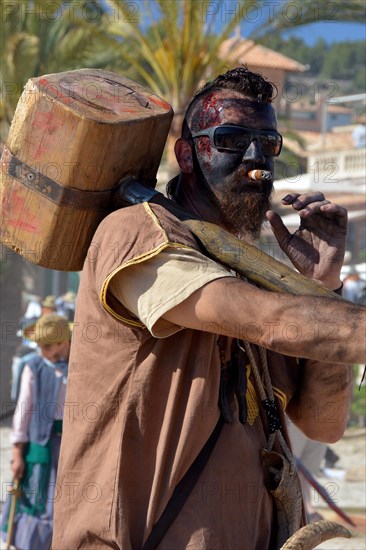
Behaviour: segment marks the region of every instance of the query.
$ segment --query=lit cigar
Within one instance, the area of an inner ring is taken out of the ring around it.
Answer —
[[[256,169],[249,172],[248,175],[250,179],[258,181],[267,180],[271,180],[272,178],[272,173],[269,171]]]

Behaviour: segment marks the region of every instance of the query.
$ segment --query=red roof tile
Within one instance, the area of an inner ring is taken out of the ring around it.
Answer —
[[[220,51],[220,57],[224,58],[233,63],[241,63],[251,66],[280,69],[291,72],[302,72],[306,71],[308,67],[282,54],[261,45],[255,44],[252,40],[248,40],[240,37],[235,36],[226,40],[221,44]]]

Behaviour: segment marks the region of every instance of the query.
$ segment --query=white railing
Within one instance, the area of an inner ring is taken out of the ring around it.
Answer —
[[[343,151],[324,152],[314,153],[308,157],[307,171],[310,176],[310,185],[315,184],[334,184],[341,180],[352,178],[365,178],[366,172],[366,148],[362,149],[355,149]]]

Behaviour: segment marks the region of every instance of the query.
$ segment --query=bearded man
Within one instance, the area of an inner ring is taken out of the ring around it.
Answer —
[[[85,262],[77,303],[67,401],[73,404],[72,414],[65,414],[53,550],[91,548],[180,550],[186,548],[198,550],[260,550],[277,547],[281,519],[275,514],[276,498],[268,481],[273,457],[280,457],[294,475],[283,417],[284,411],[308,437],[329,442],[339,440],[345,428],[351,391],[351,371],[346,362],[362,362],[363,309],[330,299],[272,294],[240,279],[225,267],[207,257],[190,230],[163,206],[145,203],[117,210],[102,221],[93,239],[94,260]],[[274,87],[259,75],[239,67],[209,82],[193,99],[186,112],[181,136],[175,147],[180,173],[168,186],[169,197],[196,217],[214,223],[246,241],[257,238],[266,216],[281,246],[300,272],[334,290],[339,291],[347,221],[346,210],[324,199],[322,193],[290,194],[282,202],[300,214],[301,228],[291,236],[276,213],[269,210],[273,179],[253,181],[248,173],[256,168],[273,174],[274,157],[280,154],[282,142],[272,104]],[[298,493],[290,507],[299,509],[296,526],[301,526],[301,497]],[[337,334],[330,340],[328,328],[338,319]],[[288,337],[288,327],[297,326],[297,338]]]

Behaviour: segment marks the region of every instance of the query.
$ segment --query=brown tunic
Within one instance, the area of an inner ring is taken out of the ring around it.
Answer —
[[[176,486],[211,434],[219,417],[218,397],[221,368],[217,334],[184,329],[167,338],[154,338],[147,329],[108,293],[108,282],[119,267],[146,260],[170,245],[198,249],[198,244],[184,225],[162,208],[143,204],[118,210],[102,221],[94,237],[84,266],[77,303],[64,418],[64,426],[55,509],[53,550],[63,550],[115,548],[139,550],[162,513]],[[253,393],[246,392],[251,401],[251,421],[243,425],[238,421],[236,405],[233,401],[234,422],[225,424],[215,448],[195,488],[159,546],[159,550],[201,549],[218,550],[263,550],[269,547],[272,519],[272,499],[264,487],[259,453],[267,441],[260,414],[253,414]],[[269,352],[269,367],[277,395],[290,399],[296,385],[298,369],[296,360]],[[251,375],[248,386],[252,387]]]

